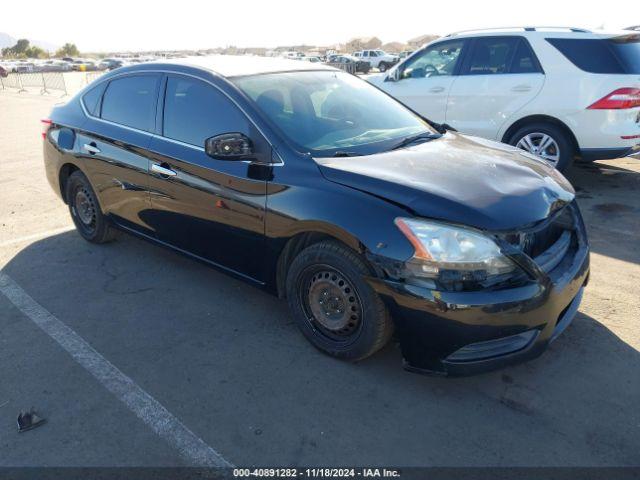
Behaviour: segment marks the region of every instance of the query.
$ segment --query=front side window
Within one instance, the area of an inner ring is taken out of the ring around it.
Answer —
[[[163,117],[163,136],[193,145],[203,147],[207,138],[221,133],[234,132],[248,133],[248,122],[243,113],[225,96],[214,87],[202,81],[191,78],[176,76],[169,76],[167,81]]]
[[[301,151],[309,152],[317,156],[331,156],[342,150],[357,154],[369,154],[386,150],[406,136],[433,131],[425,122],[398,102],[363,80],[347,73],[328,71],[312,71],[254,75],[232,79],[241,90],[254,101],[257,107],[272,124]]]
[[[480,37],[475,39],[469,62],[465,73],[471,75],[504,74],[509,72],[510,62],[521,39],[514,37]]]
[[[157,94],[157,90],[159,79],[158,75],[137,75],[114,79],[109,82],[103,97],[101,114],[101,118],[123,125],[150,132],[154,129]]]
[[[401,74],[401,79],[410,78],[421,78],[435,76],[443,76],[452,75],[454,71],[464,44],[461,39],[456,41],[444,42],[428,47],[422,52],[415,55],[407,61],[403,67]]]

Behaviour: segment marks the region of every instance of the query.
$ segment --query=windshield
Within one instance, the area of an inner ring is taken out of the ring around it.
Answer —
[[[425,132],[433,132],[426,122],[394,100],[365,81],[347,73],[330,71],[312,71],[254,75],[232,79],[235,84],[256,103],[258,108],[298,149],[319,157],[334,156],[338,151],[361,155],[376,153],[390,149],[402,138]]]

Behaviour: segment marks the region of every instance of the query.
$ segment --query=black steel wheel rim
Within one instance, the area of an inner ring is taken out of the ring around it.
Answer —
[[[93,233],[96,228],[96,206],[93,197],[87,188],[83,186],[81,186],[75,190],[74,199],[72,205],[72,211],[74,218],[76,218],[80,227],[84,231],[89,234]]]
[[[353,343],[361,333],[363,312],[362,303],[358,294],[352,283],[344,274],[334,267],[327,265],[313,265],[304,270],[301,277],[300,300],[307,320],[313,329],[323,337],[333,342],[345,345]]]

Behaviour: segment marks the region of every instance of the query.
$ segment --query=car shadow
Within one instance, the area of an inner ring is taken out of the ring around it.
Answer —
[[[576,190],[576,194],[588,231],[592,252],[640,265],[640,249],[636,248],[640,237],[640,196],[638,190],[640,183],[640,172],[603,162],[577,163],[566,175]]]
[[[416,445],[424,441],[426,433],[456,438],[444,448],[437,441],[428,453],[430,463],[443,466],[458,456],[466,465],[506,461],[510,464],[591,464],[628,465],[636,463],[640,432],[630,418],[640,396],[640,352],[595,318],[581,311],[569,328],[542,357],[528,363],[473,377],[445,379],[402,372],[399,348],[394,342],[373,357],[353,365],[319,354],[298,332],[285,302],[244,283],[184,257],[121,233],[114,244],[90,245],[72,231],[37,241],[16,254],[2,270],[41,304],[78,333],[116,366],[152,392],[187,424],[215,424],[217,430],[234,432],[234,442],[258,456],[256,462],[277,458],[275,452],[292,451],[289,462],[345,461],[318,440],[314,453],[299,450],[300,435],[312,436],[313,428],[336,433],[332,448],[358,444],[358,463],[418,464]],[[239,431],[244,422],[278,434],[277,450],[256,446],[256,435]],[[527,448],[507,460],[485,457],[488,449],[504,453],[524,438],[530,438]],[[290,424],[297,422],[292,434]]]

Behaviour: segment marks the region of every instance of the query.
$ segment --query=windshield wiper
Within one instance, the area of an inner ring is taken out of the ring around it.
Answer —
[[[405,147],[419,140],[423,140],[428,141],[442,137],[442,134],[436,133],[426,132],[425,132],[411,136],[405,138],[391,148],[391,150],[394,150]]]

